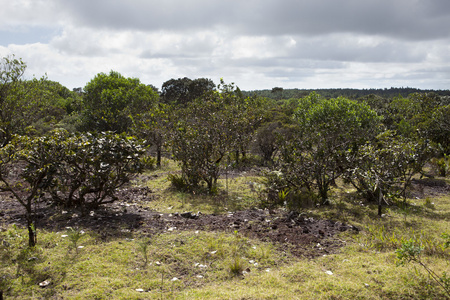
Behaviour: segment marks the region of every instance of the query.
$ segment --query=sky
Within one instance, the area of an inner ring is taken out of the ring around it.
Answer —
[[[26,79],[45,76],[69,88],[83,87],[99,73],[114,70],[127,77],[139,78],[141,82],[159,87],[170,78],[210,78],[217,84],[222,77],[227,84],[233,82],[243,90],[270,89],[274,87],[308,89],[331,88],[374,88],[411,87],[423,89],[450,89],[450,0],[184,0],[0,0],[0,58],[13,55],[27,63]]]

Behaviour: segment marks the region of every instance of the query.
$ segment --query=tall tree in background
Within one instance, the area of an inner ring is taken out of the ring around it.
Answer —
[[[117,133],[121,133],[127,131],[132,123],[130,116],[147,111],[157,102],[158,95],[151,87],[141,83],[138,78],[126,78],[117,72],[112,71],[108,74],[102,73],[97,74],[84,88],[85,93],[83,98],[84,108],[82,119],[83,124],[81,129],[88,131],[112,131]]]
[[[173,104],[184,105],[190,102],[206,93],[215,89],[215,84],[211,79],[199,78],[194,80],[184,77],[185,78],[171,79],[163,83],[161,93],[161,98],[164,103]]]
[[[10,142],[14,134],[18,134],[23,135],[27,133],[34,133],[38,135],[46,132],[56,127],[59,121],[61,121],[67,113],[67,108],[75,103],[75,95],[60,84],[49,80],[45,76],[39,79],[23,80],[22,77],[26,69],[26,64],[20,59],[16,59],[12,56],[3,58],[0,62],[0,145],[3,146]]]
[[[0,62],[0,142],[1,146],[6,145],[12,138],[15,128],[20,127],[20,122],[16,122],[15,117],[17,115],[23,115],[23,102],[24,94],[21,90],[21,79],[26,69],[26,64],[21,59],[17,59],[13,56],[2,58]]]

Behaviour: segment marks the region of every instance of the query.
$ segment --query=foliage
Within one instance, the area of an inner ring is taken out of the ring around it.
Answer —
[[[443,154],[447,154],[450,155],[450,105],[446,105],[438,108],[434,110],[428,123],[425,124],[423,131],[425,132],[425,136],[435,143],[440,145],[440,147],[442,150]]]
[[[157,167],[161,167],[161,159],[163,147],[166,145],[171,131],[173,122],[170,117],[173,113],[174,106],[159,103],[148,111],[137,114],[135,116],[131,116],[133,124],[130,131],[136,136],[146,141],[148,146],[154,146],[156,150],[156,163]]]
[[[143,168],[139,157],[144,154],[144,149],[135,138],[129,137],[123,134],[119,135],[109,132],[104,133],[68,135],[66,132],[59,145],[63,154],[57,162],[57,166],[52,174],[51,183],[46,190],[51,196],[53,202],[58,205],[96,208],[100,205],[116,201],[115,195],[117,188],[128,182],[131,174],[138,172]]]
[[[418,264],[424,268],[432,279],[443,288],[450,298],[450,278],[445,272],[441,275],[439,275],[427,266],[423,261],[421,257],[421,254],[424,249],[422,245],[417,244],[415,240],[411,239],[404,242],[401,247],[394,252],[396,252],[398,261],[397,265],[404,265],[410,262],[414,262]]]
[[[117,72],[112,71],[108,74],[102,73],[97,74],[85,87],[83,101],[84,109],[82,115],[82,119],[83,123],[81,129],[88,131],[112,131],[117,133],[121,133],[127,131],[131,125],[131,120],[129,116],[144,112],[150,109],[156,102],[158,95],[152,88],[141,83],[139,79],[135,78],[126,78]]]
[[[24,135],[27,131],[27,127],[31,126],[35,129],[28,132],[43,133],[52,129],[65,116],[64,102],[71,97],[71,93],[65,88],[58,83],[50,81],[45,78],[28,80],[22,80],[22,76],[26,69],[26,64],[20,59],[16,59],[12,56],[3,58],[0,62],[0,143],[2,147],[12,140],[14,134],[19,134]]]
[[[78,243],[82,237],[84,232],[80,230],[72,228],[73,227],[67,227],[68,231],[67,232],[68,238],[71,244],[70,245],[75,251],[76,254],[78,254]]]
[[[194,100],[194,99],[202,97],[204,94],[215,90],[215,84],[211,79],[201,78],[196,79],[192,80],[186,77],[183,78],[171,79],[163,83],[161,91],[161,98],[163,102],[167,104],[184,105]]]
[[[381,192],[383,197],[395,199],[401,197],[406,201],[406,190],[410,185],[413,176],[420,172],[429,158],[431,150],[428,144],[421,140],[409,139],[398,135],[392,131],[387,131],[378,135],[375,140],[368,142],[360,148],[358,155],[354,160],[354,164],[348,168],[345,174],[345,179],[351,183],[367,200],[372,201],[378,200]]]
[[[221,161],[226,154],[232,141],[230,139],[231,135],[227,132],[231,129],[227,125],[227,120],[224,115],[220,113],[221,107],[220,103],[213,101],[207,101],[203,102],[199,100],[193,102],[184,110],[180,111],[181,115],[172,134],[172,150],[174,158],[181,162],[183,181],[192,189],[197,188],[201,181],[206,181],[209,191],[213,191],[219,175]]]
[[[252,99],[241,99],[238,89],[231,85],[222,84],[220,92],[216,91],[206,94],[202,98],[196,99],[183,108],[177,111],[177,122],[174,126],[171,138],[171,145],[173,157],[181,163],[182,175],[185,186],[194,189],[202,182],[206,182],[208,191],[214,192],[221,167],[222,159],[231,151],[243,150],[250,141],[249,137],[255,125],[258,121],[257,102]]]
[[[33,209],[35,204],[40,201],[41,196],[44,190],[49,187],[50,181],[48,176],[54,172],[55,164],[60,154],[58,147],[58,137],[52,136],[32,139],[34,138],[15,136],[9,144],[0,149],[0,180],[2,183],[0,190],[10,193],[25,209],[29,239],[29,246],[32,247],[36,244],[36,230]]]
[[[326,99],[317,94],[313,93],[299,101],[298,107],[295,112],[294,117],[297,123],[297,128],[290,139],[285,141],[280,153],[281,171],[284,177],[284,181],[292,189],[300,190],[304,188],[310,191],[317,191],[322,203],[328,203],[328,191],[337,178],[341,176],[357,154],[361,145],[372,138],[377,132],[380,119],[367,105],[344,98]]]

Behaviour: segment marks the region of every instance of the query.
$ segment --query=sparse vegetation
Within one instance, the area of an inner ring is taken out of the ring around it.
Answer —
[[[9,56],[1,61],[0,102],[0,295],[8,299],[330,299],[449,299],[449,226],[450,204],[448,170],[448,100],[435,94],[414,94],[389,98],[370,96],[352,100],[341,96],[325,97],[315,93],[291,99],[283,99],[290,91],[275,87],[271,93],[276,101],[256,96],[246,96],[233,84],[220,83],[216,88],[210,79],[185,79],[166,81],[161,97],[154,87],[141,84],[138,79],[126,78],[116,72],[97,75],[81,92],[73,93],[45,79],[28,81],[21,78],[26,64]]]

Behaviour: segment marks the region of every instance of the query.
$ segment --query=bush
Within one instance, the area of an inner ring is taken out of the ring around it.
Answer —
[[[67,207],[96,208],[100,205],[116,201],[115,193],[118,188],[129,181],[132,174],[142,171],[143,165],[141,157],[144,153],[144,149],[135,138],[114,134],[110,132],[92,134],[80,134],[68,136],[62,145],[64,154],[55,165],[55,170],[49,178],[52,182],[46,190],[51,196],[53,203]]]

